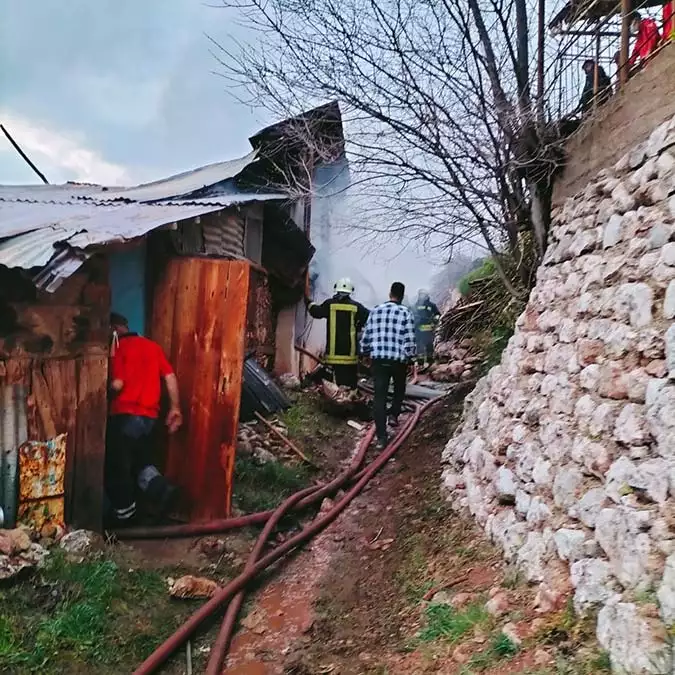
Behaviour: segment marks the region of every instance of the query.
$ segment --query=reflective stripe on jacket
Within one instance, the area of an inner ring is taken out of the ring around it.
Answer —
[[[330,365],[354,365],[358,362],[357,341],[357,335],[363,327],[368,317],[368,310],[361,304],[342,294],[338,294],[319,305],[312,303],[308,309],[311,316],[318,319],[327,319],[325,362]]]
[[[440,314],[436,305],[430,301],[426,303],[416,305],[414,309],[415,322],[417,331],[424,332],[432,331],[435,329],[435,325],[439,318]]]

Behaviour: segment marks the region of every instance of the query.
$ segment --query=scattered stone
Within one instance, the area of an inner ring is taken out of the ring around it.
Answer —
[[[182,599],[211,598],[220,588],[218,584],[214,581],[206,578],[186,575],[176,580],[168,579],[169,593],[172,597]]]
[[[546,666],[553,662],[553,657],[549,651],[540,648],[535,650],[533,657],[533,661],[536,666]]]
[[[520,634],[519,628],[514,622],[509,622],[504,625],[501,630],[501,633],[509,639],[515,646],[519,648],[523,644],[523,639]]]
[[[69,554],[83,556],[93,551],[101,549],[104,544],[102,537],[96,533],[86,530],[75,530],[64,535],[59,542],[59,547]]]
[[[282,387],[286,389],[295,391],[301,389],[301,384],[300,380],[298,376],[292,373],[285,373],[280,375],[278,379]]]
[[[26,570],[39,567],[48,556],[48,550],[39,544],[31,542],[28,548],[18,551],[11,555],[0,555],[0,581],[11,579],[17,576]]]
[[[452,653],[452,659],[457,663],[461,665],[467,664],[472,655],[471,650],[471,644],[462,644],[455,648]]]
[[[0,553],[9,556],[17,555],[30,549],[32,542],[29,530],[22,527],[8,530],[0,530]]]
[[[507,593],[503,591],[499,591],[486,603],[485,608],[490,615],[495,617],[499,617],[507,614],[510,608],[510,601]]]

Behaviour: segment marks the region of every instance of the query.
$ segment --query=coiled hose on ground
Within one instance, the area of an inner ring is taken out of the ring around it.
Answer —
[[[168,528],[154,528],[170,532],[167,536],[187,536],[205,532],[204,526],[210,526],[209,532],[220,532],[237,527],[265,522],[265,526],[258,539],[243,572],[230,582],[200,608],[136,669],[133,675],[146,675],[156,672],[177,649],[188,640],[204,621],[230,601],[220,632],[212,650],[206,673],[212,675],[220,673],[225,659],[243,597],[243,590],[254,578],[273,563],[307,541],[334,521],[380,469],[387,463],[410,434],[423,412],[440,399],[435,399],[424,404],[412,404],[413,412],[403,425],[394,440],[366,467],[361,468],[368,447],[373,439],[374,431],[372,427],[366,433],[350,466],[333,480],[324,485],[307,488],[288,498],[275,510],[243,517],[223,520],[213,523],[179,526]],[[326,512],[319,515],[301,531],[265,555],[260,557],[270,535],[282,517],[290,511],[304,508],[334,494],[347,483],[353,483],[348,491]]]

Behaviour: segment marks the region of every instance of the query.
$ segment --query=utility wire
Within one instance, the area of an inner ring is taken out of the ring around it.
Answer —
[[[11,144],[19,154],[31,168],[40,178],[44,184],[49,184],[49,182],[45,176],[39,170],[35,165],[29,158],[10,134],[4,126],[5,125],[0,124],[0,128],[7,138]]]

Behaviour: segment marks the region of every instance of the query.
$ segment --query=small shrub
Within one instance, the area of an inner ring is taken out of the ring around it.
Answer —
[[[430,604],[426,609],[427,626],[418,634],[421,642],[431,642],[438,639],[442,639],[451,643],[457,642],[467,633],[475,627],[485,624],[489,619],[489,615],[485,609],[483,603],[476,603],[460,611],[449,605],[443,604]]]

